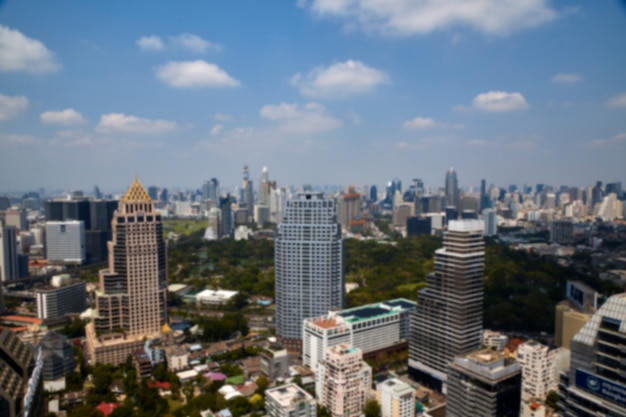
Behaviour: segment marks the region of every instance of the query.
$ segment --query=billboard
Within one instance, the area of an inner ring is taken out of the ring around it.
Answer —
[[[604,378],[577,368],[576,372],[575,383],[577,387],[595,394],[596,395],[613,401],[626,408],[626,386],[614,382]]]

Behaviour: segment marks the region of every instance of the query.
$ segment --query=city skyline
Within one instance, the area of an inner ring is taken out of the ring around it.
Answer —
[[[189,3],[184,7],[146,2],[94,4],[2,2],[0,13],[0,191],[65,187],[88,190],[96,184],[105,189],[123,189],[127,178],[136,173],[153,184],[169,187],[200,187],[203,180],[215,177],[228,187],[240,182],[242,165],[249,164],[252,180],[257,182],[262,166],[269,166],[271,178],[287,184],[382,184],[393,177],[422,179],[428,184],[441,184],[444,171],[452,165],[459,174],[460,187],[477,186],[483,177],[489,182],[591,185],[598,179],[609,182],[626,180],[626,168],[621,160],[626,146],[626,61],[619,42],[626,37],[626,9],[621,2],[590,2],[533,0],[517,1],[514,6],[499,2],[422,2],[390,1],[375,5],[361,0],[342,1],[302,0],[267,4],[238,1],[213,4]]]

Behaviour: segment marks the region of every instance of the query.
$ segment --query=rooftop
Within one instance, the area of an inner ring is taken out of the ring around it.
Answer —
[[[287,408],[296,403],[304,400],[308,401],[314,399],[307,392],[303,390],[294,383],[282,386],[266,390],[265,394],[268,398],[272,398],[276,402],[283,408]]]
[[[417,303],[401,298],[383,302],[371,304],[341,311],[336,314],[343,318],[346,322],[353,323],[387,316],[397,314],[401,312],[415,308],[416,304]]]

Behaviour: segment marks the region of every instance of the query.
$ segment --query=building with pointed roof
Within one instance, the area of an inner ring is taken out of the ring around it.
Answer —
[[[92,363],[110,363],[116,365],[125,361],[127,356],[143,347],[143,339],[158,336],[167,320],[166,296],[167,292],[167,267],[165,242],[162,235],[162,223],[160,213],[155,210],[152,199],[136,177],[120,201],[118,210],[114,213],[112,224],[113,235],[109,245],[109,268],[100,271],[100,288],[96,295],[96,314],[93,321],[86,328],[88,353]]]

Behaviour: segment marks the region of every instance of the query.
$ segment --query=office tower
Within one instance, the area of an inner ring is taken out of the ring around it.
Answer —
[[[165,243],[163,239],[161,215],[155,210],[154,205],[141,183],[136,177],[121,201],[112,221],[113,235],[110,247],[108,268],[100,271],[100,291],[96,298],[96,307],[97,313],[93,321],[86,326],[87,348],[92,363],[109,363],[117,365],[125,361],[127,356],[143,346],[143,339],[152,337],[159,334],[162,325],[167,322],[167,264]]]
[[[12,226],[16,227],[20,231],[28,231],[28,227],[27,216],[26,210],[21,208],[11,208],[6,210],[5,215],[5,226]]]
[[[205,232],[204,240],[214,240],[220,238],[221,211],[216,207],[212,207],[208,213],[208,226]]]
[[[409,373],[412,378],[439,391],[445,391],[446,373],[447,367],[454,357],[478,349],[481,345],[482,335],[484,250],[484,222],[480,220],[449,221],[448,230],[444,234],[443,247],[435,252],[435,269],[428,275],[426,287],[418,293],[417,309],[411,320],[411,339],[409,343]]]
[[[338,215],[339,221],[342,227],[347,230],[350,230],[350,222],[355,221],[360,219],[362,215],[362,207],[363,199],[361,194],[355,190],[354,186],[350,186],[345,194],[341,195],[338,200]]]
[[[362,359],[362,354],[361,350],[344,343],[328,349],[324,360],[318,363],[316,370],[316,393],[319,403],[325,407],[333,417],[361,417],[367,398],[372,376],[371,368]]]
[[[81,264],[86,260],[85,235],[84,223],[81,221],[50,221],[46,223],[46,251],[48,261],[54,263]]]
[[[160,201],[163,202],[168,202],[169,200],[169,194],[167,188],[163,188],[160,193]]]
[[[16,231],[16,226],[0,226],[0,281],[11,281],[19,278],[17,244]]]
[[[457,207],[455,206],[449,206],[445,208],[445,214],[447,223],[448,222],[458,220],[459,217]]]
[[[260,176],[258,196],[259,203],[265,206],[269,206],[269,199],[270,191],[272,187],[272,183],[269,180],[268,172],[268,168],[264,166],[262,169],[262,172]]]
[[[409,338],[410,316],[416,307],[414,302],[401,298],[339,311],[331,311],[327,314],[319,317],[305,319],[303,326],[303,349],[302,354],[303,364],[315,371],[318,362],[323,359],[328,348],[343,343],[349,343],[360,350],[366,355],[378,352],[390,352],[405,349]]]
[[[450,167],[446,174],[445,181],[445,202],[446,206],[458,207],[459,201],[459,193],[457,175],[454,169]]]
[[[376,398],[381,408],[381,417],[415,417],[415,390],[408,384],[396,378],[393,378],[377,384],[376,394]]]
[[[537,183],[536,186],[536,193],[540,193],[544,190],[545,186],[545,185],[541,183]]]
[[[6,196],[2,195],[1,197],[0,195],[0,211],[6,210],[7,209],[11,207],[11,202],[8,196]]]
[[[475,210],[463,210],[461,213],[461,219],[464,220],[477,220],[478,218],[478,216]]]
[[[562,219],[560,220],[554,220],[551,222],[550,235],[550,239],[551,243],[560,244],[571,244],[574,242],[573,229],[574,231],[573,223],[571,219]]]
[[[484,222],[484,236],[493,236],[497,234],[498,221],[496,212],[492,209],[484,209],[482,213],[482,217]]]
[[[393,226],[401,227],[405,227],[407,223],[407,219],[413,214],[413,208],[414,208],[413,204],[407,203],[403,203],[396,205],[394,205],[393,210],[392,222]]]
[[[56,381],[68,374],[74,372],[76,366],[76,362],[74,356],[74,350],[72,344],[62,335],[53,331],[48,331],[45,336],[41,339],[39,345],[42,351],[43,362],[42,373],[43,381]]]
[[[242,193],[242,198],[240,199],[239,206],[248,209],[248,216],[252,217],[253,213],[252,213],[254,202],[254,195],[253,182],[249,178],[249,170],[247,165],[245,165],[243,170]]]
[[[270,216],[269,208],[267,206],[259,204],[254,205],[254,218],[257,225],[260,228],[264,227],[265,223],[269,222]]]
[[[429,217],[422,217],[412,216],[407,218],[406,229],[407,227],[407,236],[432,235],[431,218]]]
[[[558,387],[555,356],[556,350],[552,349],[534,340],[530,340],[518,346],[517,351],[517,362],[522,366],[522,400],[528,400],[537,399],[544,400],[550,391],[556,391]]]
[[[314,398],[296,384],[292,383],[290,384],[268,389],[265,392],[265,406],[269,417],[317,417],[317,404]]]
[[[503,353],[490,350],[480,350],[461,356],[455,357],[448,370],[448,387],[446,411],[446,417],[466,417],[470,416],[493,417],[519,417],[521,397],[521,381],[522,377],[520,364],[511,359],[505,357]]]
[[[148,194],[150,198],[154,201],[158,201],[159,199],[159,190],[157,186],[151,186],[149,187],[148,188]]]
[[[616,182],[614,183],[608,183],[607,182],[605,191],[606,195],[613,193],[616,194],[618,199],[622,199],[622,186],[621,182]]]
[[[38,348],[34,354],[30,348],[20,341],[17,335],[8,328],[3,328],[0,332],[0,417],[42,417],[45,411],[44,406],[43,386],[41,377],[43,364],[41,352]]]
[[[217,203],[219,198],[221,194],[220,191],[219,182],[216,178],[212,178],[209,182],[208,194],[208,198],[212,201]]]
[[[602,199],[604,196],[603,186],[601,181],[597,181],[595,185],[592,189],[591,198],[591,207],[593,208],[596,204],[600,203]]]
[[[302,346],[302,325],[305,318],[321,316],[331,310],[342,309],[344,300],[343,245],[341,238],[341,226],[337,221],[333,200],[324,198],[322,192],[300,192],[286,204],[283,222],[277,228],[275,244],[276,304],[276,334],[283,345],[290,350],[300,350]]]
[[[481,180],[480,198],[479,205],[480,205],[480,209],[483,210],[487,208],[490,208],[490,200],[486,190],[486,183],[485,179]]]
[[[220,237],[233,237],[234,232],[233,221],[232,206],[231,199],[229,193],[224,197],[219,197],[219,206],[221,213],[221,218]]]
[[[594,211],[595,217],[599,217],[604,221],[612,221],[618,218],[622,218],[624,210],[624,204],[619,200],[617,198],[616,194],[612,193],[603,197],[600,203],[596,207]]]
[[[118,206],[118,200],[89,200],[90,216],[90,230],[111,231],[111,222],[114,213]],[[63,220],[69,220],[68,218]]]
[[[58,275],[53,277],[49,286],[37,288],[35,291],[38,318],[43,319],[50,319],[60,317],[70,313],[82,313],[86,307],[86,299],[87,295],[85,282],[77,279],[73,279],[67,274],[63,275]]]
[[[571,364],[569,373],[561,375],[558,405],[562,416],[592,417],[599,416],[626,416],[626,351],[624,347],[626,343],[626,293],[621,293],[610,297],[581,329],[571,341]]]
[[[208,199],[209,199],[210,191],[210,181],[206,180],[203,182],[202,189],[202,200],[205,201]]]
[[[370,188],[369,193],[369,198],[371,202],[377,202],[378,200],[378,193],[376,185],[372,185]]]
[[[570,349],[570,344],[572,339],[585,324],[590,320],[592,316],[597,310],[599,294],[594,291],[590,286],[578,281],[567,281],[566,286],[566,299],[556,306],[555,323],[555,344],[560,347]]]

